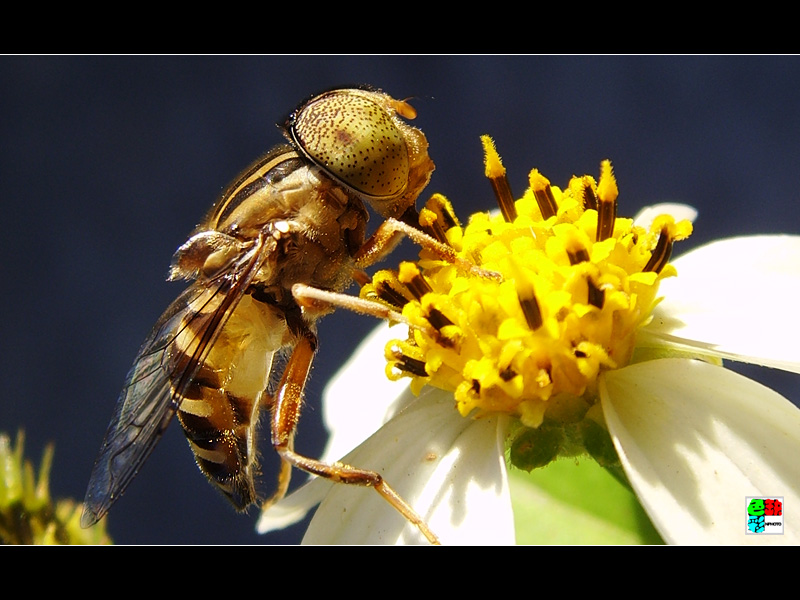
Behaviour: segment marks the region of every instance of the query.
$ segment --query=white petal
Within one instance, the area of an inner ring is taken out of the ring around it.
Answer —
[[[417,399],[409,392],[407,381],[392,382],[384,374],[384,346],[392,339],[403,338],[406,333],[400,326],[390,328],[382,322],[361,343],[347,362],[334,376],[323,392],[323,419],[331,434],[321,459],[328,463],[338,460],[379,429],[397,410],[398,401],[403,405]],[[264,510],[257,523],[257,532],[264,533],[285,528],[302,520],[327,495],[332,483],[309,475],[309,481],[280,501]]]
[[[671,215],[676,221],[685,220],[692,222],[696,219],[698,213],[696,209],[689,205],[677,203],[662,203],[645,207],[634,217],[634,225],[640,226],[648,230],[654,219],[659,216],[665,214]]]
[[[382,322],[361,343],[347,362],[330,381],[323,393],[323,419],[331,435],[323,455],[324,460],[338,460],[379,429],[402,405],[397,406],[399,397],[405,403],[417,399],[407,391],[409,380],[391,381],[385,375],[386,360],[384,348],[391,339],[406,339],[408,329],[401,325],[390,327]]]
[[[601,399],[608,426],[628,477],[643,505],[664,539],[672,543],[689,544],[796,544],[800,542],[800,513],[792,512],[800,509],[800,411],[776,392],[729,370],[702,362],[684,359],[663,359],[636,364],[604,374],[601,380]],[[746,500],[747,496],[785,497],[785,535],[746,535]]]
[[[455,410],[452,394],[428,387],[416,400],[342,461],[357,467],[378,470],[385,479],[421,516],[444,544],[509,544],[514,542],[514,526],[504,456],[505,418],[495,418],[476,421],[462,418]],[[323,544],[370,544],[425,543],[421,534],[373,490],[340,484],[333,486],[309,526],[304,543]]]
[[[655,309],[652,322],[641,331],[646,335],[653,335],[668,343],[690,347],[726,358],[779,368],[800,373],[800,319],[797,315],[797,295],[800,288],[800,236],[775,235],[736,238],[715,242],[694,250],[674,261],[679,276],[662,281],[660,293],[665,298]]]
[[[256,531],[262,534],[283,529],[301,521],[313,509],[323,500],[331,485],[329,481],[318,478],[312,478],[309,482],[299,488],[262,512],[256,526]]]

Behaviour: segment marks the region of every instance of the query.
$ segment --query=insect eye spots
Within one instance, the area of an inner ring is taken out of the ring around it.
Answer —
[[[391,114],[370,99],[343,90],[314,99],[297,113],[293,126],[293,133],[298,143],[311,159],[343,183],[361,193],[375,197],[391,197],[403,192],[407,184],[409,174],[408,153],[404,137],[393,121]]]

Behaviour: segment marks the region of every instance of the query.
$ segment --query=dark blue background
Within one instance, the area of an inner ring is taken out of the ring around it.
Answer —
[[[526,185],[529,168],[536,167],[560,186],[574,173],[597,173],[600,159],[612,158],[620,189],[620,210],[632,216],[642,205],[667,200],[691,203],[701,211],[693,237],[677,248],[682,251],[718,237],[749,233],[800,232],[800,58],[791,57],[12,57],[0,57],[0,194],[4,216],[0,381],[0,430],[27,429],[27,453],[37,461],[47,440],[57,443],[51,489],[55,495],[81,497],[118,393],[136,351],[163,309],[183,288],[163,282],[171,256],[231,178],[281,138],[275,126],[301,99],[325,88],[368,82],[398,97],[413,97],[437,167],[429,190],[447,194],[461,215],[493,207],[493,197],[482,173],[481,133],[493,135],[518,195]],[[200,474],[179,428],[173,425],[110,516],[108,529],[117,543],[288,543],[300,540],[302,527],[263,537],[254,533],[255,515],[238,516]],[[321,323],[321,349],[307,393],[308,405],[300,426],[298,448],[314,457],[323,449],[318,398],[325,383],[373,322],[340,312]],[[797,400],[796,377],[759,371],[771,385]],[[275,468],[265,448],[264,486],[271,487]],[[405,243],[401,252],[409,257],[415,250]]]

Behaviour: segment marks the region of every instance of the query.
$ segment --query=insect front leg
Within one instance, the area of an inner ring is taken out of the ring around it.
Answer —
[[[395,248],[403,234],[421,247],[431,252],[440,259],[453,265],[466,272],[471,272],[478,276],[493,279],[502,279],[498,273],[484,269],[459,256],[454,248],[437,240],[429,235],[403,221],[388,217],[376,230],[355,254],[354,258],[356,266],[360,268],[369,266],[383,259]]]
[[[423,535],[433,544],[439,544],[438,539],[430,530],[422,519],[377,472],[357,468],[341,463],[329,464],[297,454],[292,447],[302,404],[302,394],[317,346],[316,336],[306,329],[301,335],[291,355],[273,400],[271,431],[272,444],[284,464],[294,466],[311,474],[329,479],[334,482],[374,488],[382,497],[404,517],[418,528]]]

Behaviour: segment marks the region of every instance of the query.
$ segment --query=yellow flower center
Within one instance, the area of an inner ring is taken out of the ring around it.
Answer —
[[[539,428],[548,409],[569,410],[563,400],[578,399],[586,406],[595,403],[597,378],[603,370],[624,367],[632,358],[637,329],[647,322],[657,299],[659,281],[677,273],[668,263],[673,241],[686,238],[693,228],[687,220],[677,223],[670,215],[661,215],[646,229],[616,215],[617,187],[609,161],[603,161],[598,181],[589,176],[573,177],[564,190],[554,186],[535,169],[530,175],[530,187],[519,200],[513,201],[502,164],[490,139],[485,137],[486,169],[501,208],[500,214],[476,213],[462,227],[445,197],[434,195],[420,214],[420,225],[428,234],[453,247],[461,258],[500,277],[493,278],[440,259],[424,249],[415,263],[402,263],[397,271],[381,271],[362,290],[362,297],[383,302],[400,310],[410,326],[408,339],[394,340],[387,347],[387,375],[393,379],[410,376],[415,393],[428,384],[453,392],[460,414],[477,417],[496,412],[516,415],[528,428]]]

